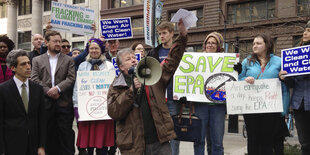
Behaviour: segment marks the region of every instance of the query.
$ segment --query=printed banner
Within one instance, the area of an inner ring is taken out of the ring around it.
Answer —
[[[104,19],[100,21],[101,25],[101,32],[102,34],[105,38],[105,40],[110,40],[123,39],[132,38],[133,36],[132,30],[131,19],[130,17],[126,17],[126,18],[105,19]]]
[[[238,114],[261,113],[283,112],[282,93],[281,82],[277,79],[266,79],[264,80],[255,80],[255,84],[250,84],[244,81],[234,82],[226,82],[227,104],[227,114]]]
[[[304,46],[287,49],[281,50],[282,66],[282,70],[284,70],[288,72],[289,73],[285,76],[292,76],[297,75],[310,74],[310,45],[306,45],[308,46]]]
[[[201,102],[210,103],[226,103],[225,82],[230,81],[236,81],[238,78],[238,72],[234,71],[233,67],[239,60],[239,54],[233,53],[206,53],[190,52],[186,52],[183,56],[179,66],[173,77],[173,96],[174,100],[178,100],[181,97],[186,96],[189,101]]]
[[[77,83],[78,99],[78,103],[79,121],[104,120],[111,119],[108,114],[107,111],[107,96],[110,85],[113,81],[115,77],[115,72],[114,70],[110,70],[108,71],[78,71],[77,74],[77,80],[76,78]]]
[[[153,0],[144,0],[144,34],[145,44],[150,46],[153,47],[152,39],[153,25]]]
[[[94,15],[95,11],[91,9],[78,6],[75,6],[61,3],[54,1],[52,1],[51,12],[51,22],[52,30],[63,32],[67,32],[75,34],[92,36],[94,35],[94,31],[93,31],[91,26],[94,22]]]
[[[117,77],[120,73],[120,71],[116,62],[116,57],[113,57],[112,59],[112,63],[114,67],[116,74]],[[136,55],[136,58],[138,62],[141,60],[141,54],[139,53],[134,54]]]

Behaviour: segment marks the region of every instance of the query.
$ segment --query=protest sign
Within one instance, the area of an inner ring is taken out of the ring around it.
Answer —
[[[112,63],[114,67],[116,74],[117,77],[120,73],[120,71],[116,62],[116,57],[113,57],[112,59]],[[138,62],[141,60],[141,54],[139,53],[134,54],[136,55],[136,58]]]
[[[94,31],[93,31],[91,26],[94,22],[94,15],[95,11],[91,9],[78,6],[75,6],[52,1],[51,12],[51,22],[52,30],[64,32],[67,32],[75,34],[84,35],[88,35],[92,36],[94,35]]]
[[[104,19],[100,21],[101,25],[101,32],[105,39],[106,40],[112,40],[121,39],[132,38],[133,36],[131,23],[131,19],[130,17],[126,17],[127,18]]]
[[[186,52],[183,56],[179,66],[174,75],[173,80],[173,96],[174,100],[178,100],[181,96],[186,96],[189,101],[216,103],[226,103],[225,82],[230,81],[236,81],[238,78],[238,74],[233,68],[234,64],[239,61],[239,56],[235,53],[204,53],[190,52]]]
[[[78,103],[79,121],[104,120],[109,119],[112,119],[108,116],[107,109],[107,96],[109,88],[115,77],[115,72],[114,70],[110,70],[108,71],[78,71],[77,74],[77,80],[76,78],[77,83]]]
[[[277,79],[265,79],[263,80],[255,80],[255,84],[250,84],[244,81],[234,82],[226,82],[226,86],[227,108],[227,114],[238,114],[261,113],[283,112],[281,82]]]
[[[285,76],[292,76],[297,75],[310,74],[310,45],[305,46],[297,47],[281,50],[282,68],[282,70],[284,70],[288,72],[289,73]]]

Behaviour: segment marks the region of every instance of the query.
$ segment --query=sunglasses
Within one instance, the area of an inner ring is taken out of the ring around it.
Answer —
[[[62,48],[71,48],[71,45],[62,45]]]

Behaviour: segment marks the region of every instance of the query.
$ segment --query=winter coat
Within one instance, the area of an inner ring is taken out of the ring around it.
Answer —
[[[116,143],[120,150],[122,155],[142,155],[145,149],[144,134],[144,129],[142,115],[141,110],[133,105],[134,101],[133,91],[128,87],[125,81],[123,74],[120,74],[120,76],[116,77],[109,89],[108,96],[108,114],[112,119],[116,120]],[[184,53],[187,41],[187,37],[179,36],[174,43],[171,48],[167,58],[163,62],[161,65],[162,69],[162,75],[159,81],[155,85],[145,87],[148,102],[153,118],[156,129],[159,142],[163,143],[176,138],[172,119],[169,113],[165,98],[165,93],[169,80],[173,75],[177,68]]]

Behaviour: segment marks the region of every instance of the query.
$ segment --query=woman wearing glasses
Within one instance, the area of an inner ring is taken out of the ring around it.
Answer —
[[[141,55],[141,59],[144,58],[145,54],[145,50],[143,44],[139,43],[140,42],[136,42],[131,45],[131,49],[136,53],[140,53]]]

